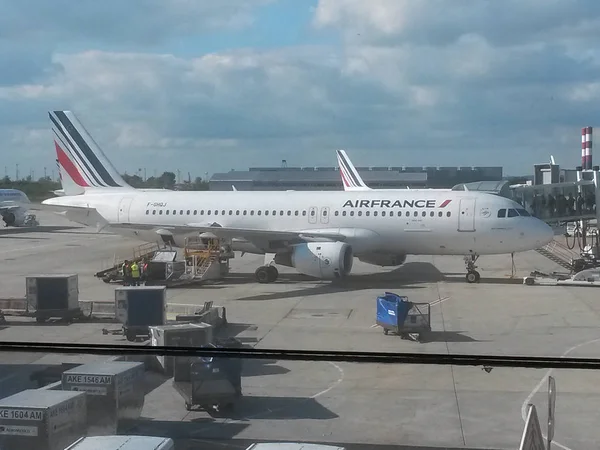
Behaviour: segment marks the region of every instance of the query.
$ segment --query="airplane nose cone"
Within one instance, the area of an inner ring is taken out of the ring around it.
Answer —
[[[539,219],[538,224],[537,236],[538,238],[540,247],[544,246],[550,242],[554,239],[554,232],[552,228],[547,224]]]

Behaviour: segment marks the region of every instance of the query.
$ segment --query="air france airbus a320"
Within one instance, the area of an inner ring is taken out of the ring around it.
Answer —
[[[312,192],[290,191],[252,192],[233,191],[207,192],[164,191],[158,192],[137,190],[127,185],[73,113],[66,111],[50,112],[58,161],[62,171],[63,196],[43,201],[44,205],[65,214],[70,220],[155,243],[157,235],[180,247],[185,237],[206,233],[231,241],[234,250],[269,255],[269,262],[255,271],[258,282],[274,282],[279,274],[274,264],[293,267],[300,273],[323,279],[343,278],[351,272],[354,256],[365,262],[382,266],[400,266],[408,255],[467,255],[467,282],[477,282],[480,276],[474,269],[474,261],[479,255],[502,254],[532,250],[543,246],[553,239],[553,231],[543,222],[530,216],[516,203],[508,199],[487,193],[456,191],[416,191]]]

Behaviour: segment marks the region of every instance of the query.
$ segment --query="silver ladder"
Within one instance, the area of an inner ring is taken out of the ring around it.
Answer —
[[[537,252],[562,267],[572,272],[573,270],[573,261],[577,256],[569,249],[565,245],[558,243],[555,239],[543,247],[536,249]]]

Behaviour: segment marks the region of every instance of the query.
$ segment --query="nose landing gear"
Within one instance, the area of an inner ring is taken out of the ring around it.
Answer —
[[[464,259],[467,271],[466,278],[467,283],[475,283],[479,282],[480,278],[479,272],[475,270],[478,267],[475,263],[480,255],[473,254],[467,255]]]

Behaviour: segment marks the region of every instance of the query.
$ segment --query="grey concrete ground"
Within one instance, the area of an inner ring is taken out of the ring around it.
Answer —
[[[479,262],[482,282],[473,286],[465,283],[461,257],[413,257],[404,266],[392,271],[355,262],[354,274],[344,285],[316,282],[282,267],[279,282],[262,286],[254,282],[252,274],[263,258],[239,255],[232,262],[232,276],[225,282],[192,289],[170,289],[169,302],[200,305],[209,300],[227,307],[232,331],[248,344],[263,348],[318,349],[597,357],[600,338],[598,292],[593,288],[523,286],[519,278],[511,280],[510,256],[482,257]],[[523,425],[523,404],[536,403],[541,421],[545,421],[545,370],[495,369],[488,373],[478,368],[454,367],[367,365],[271,361],[247,363],[242,384],[245,396],[232,418],[214,418],[203,412],[187,412],[179,395],[172,389],[170,380],[153,379],[143,415],[147,418],[136,430],[150,434],[169,434],[189,443],[239,446],[239,440],[270,439],[468,448],[517,448]],[[61,218],[40,214],[43,229],[31,232],[0,230],[1,260],[0,288],[2,297],[24,296],[25,274],[74,272],[80,275],[81,299],[110,300],[114,289],[92,276],[117,253],[126,255],[136,243],[126,239],[79,228]],[[599,374],[570,371],[554,371],[558,389],[556,441],[566,449],[595,448],[600,436],[595,425],[600,418],[600,389],[595,381]],[[412,301],[431,303],[433,333],[424,344],[384,335],[375,325],[375,297],[385,290],[408,296]],[[100,329],[107,324],[39,325],[23,320],[0,329],[0,340],[75,342],[124,342],[118,337],[101,335]],[[5,355],[0,360],[0,395],[25,386],[31,367],[73,360],[59,355]],[[557,268],[536,252],[515,255],[516,275],[524,276],[534,269],[553,270]]]

